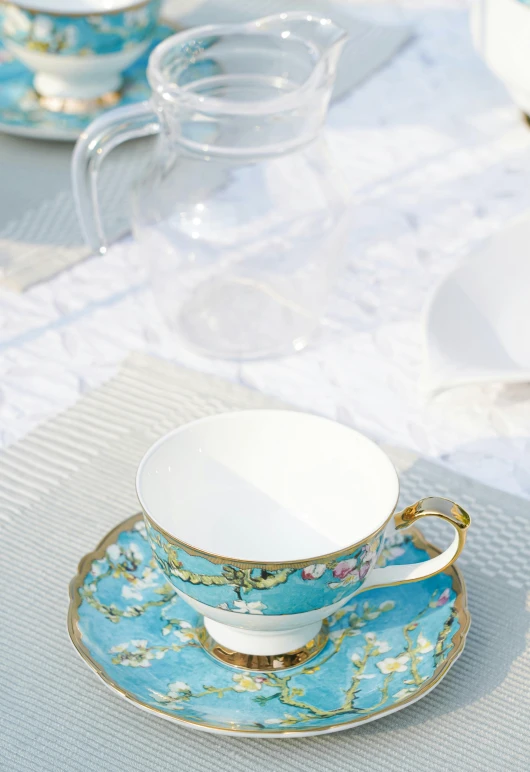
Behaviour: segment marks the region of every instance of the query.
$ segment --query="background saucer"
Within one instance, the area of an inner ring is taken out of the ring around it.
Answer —
[[[77,115],[53,112],[41,107],[36,94],[32,86],[33,74],[7,51],[0,40],[0,131],[12,134],[51,140],[75,141],[83,129],[93,121],[102,111],[100,110]],[[150,92],[146,77],[146,67],[150,53],[157,44],[170,35],[176,32],[176,28],[163,24],[159,24],[155,38],[149,49],[132,65],[124,72],[124,82],[120,100],[114,107],[135,103],[149,98]]]

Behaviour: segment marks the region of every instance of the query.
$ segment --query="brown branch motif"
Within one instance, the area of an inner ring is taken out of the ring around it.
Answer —
[[[289,577],[297,569],[287,568],[271,572],[252,569],[244,569],[229,565],[223,565],[220,574],[208,574],[192,572],[184,568],[178,556],[178,550],[162,538],[159,533],[150,528],[148,528],[149,539],[153,548],[153,554],[159,566],[164,572],[192,585],[213,586],[232,586],[240,600],[242,592],[248,593],[253,590],[263,591],[277,586],[286,582]]]
[[[223,565],[219,573],[209,574],[193,572],[185,568],[179,557],[179,550],[167,541],[158,531],[147,525],[146,532],[152,547],[154,558],[163,572],[189,584],[205,586],[231,586],[237,597],[232,606],[225,603],[221,607],[236,611],[248,610],[247,606],[254,606],[251,613],[261,613],[267,606],[260,601],[246,604],[242,596],[253,591],[266,591],[286,583],[291,575],[298,571],[303,580],[311,581],[320,579],[329,568],[332,578],[327,583],[330,589],[343,591],[336,598],[344,597],[348,591],[353,592],[365,578],[381,552],[380,559],[385,559],[385,550],[379,551],[381,538],[377,537],[348,557],[333,558],[324,563],[306,566],[302,569],[289,567],[271,571],[260,569],[246,569],[231,565]],[[387,550],[389,560],[395,553],[400,554],[398,546],[391,551]]]
[[[423,657],[435,651],[435,645],[421,631],[421,619],[444,598],[436,591],[429,602],[402,630],[405,644],[402,650],[392,654],[391,646],[374,632],[364,632],[362,628],[370,621],[394,608],[394,601],[387,600],[375,606],[365,602],[358,614],[356,604],[336,613],[329,621],[330,629],[345,615],[349,615],[348,626],[331,632],[328,647],[316,662],[291,673],[269,673],[239,672],[232,674],[232,683],[221,687],[206,685],[196,691],[187,683],[179,680],[169,684],[165,693],[151,691],[152,700],[170,710],[182,710],[185,704],[211,696],[221,698],[229,693],[247,692],[254,693],[254,701],[262,707],[272,700],[278,700],[287,710],[281,717],[266,719],[256,726],[287,726],[343,716],[370,714],[386,705],[391,705],[414,694],[428,677],[421,675],[419,667]],[[301,677],[317,673],[328,661],[339,653],[347,638],[359,636],[359,644],[350,656],[351,670],[348,686],[338,693],[342,694],[339,704],[332,708],[322,707],[307,699]],[[370,663],[374,663],[381,677],[372,704],[360,707],[357,703],[363,680],[378,678],[376,674],[368,672]],[[396,675],[408,675],[399,691],[391,693],[391,687]],[[150,650],[147,646],[143,656],[150,656]],[[452,610],[449,619],[454,615]]]

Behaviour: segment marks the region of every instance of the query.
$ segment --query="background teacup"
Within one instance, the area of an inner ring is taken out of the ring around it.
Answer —
[[[53,100],[95,100],[104,97],[111,99],[121,86],[121,73],[144,52],[153,38],[157,25],[161,0],[149,0],[136,4],[123,0],[30,0],[22,2],[15,1],[0,5],[0,27],[4,45],[35,74],[34,87],[38,94],[50,100],[49,109],[53,109]]]
[[[530,115],[530,0],[475,0],[471,7],[471,30],[475,48],[498,78],[504,82],[514,101],[526,115]]]
[[[377,445],[360,434],[340,424],[308,414],[286,411],[257,410],[222,414],[190,423],[161,438],[145,455],[137,473],[137,491],[144,513],[148,536],[156,561],[181,597],[204,616],[209,645],[220,644],[228,662],[235,662],[231,654],[272,656],[318,646],[323,619],[337,610],[355,594],[370,587],[413,581],[438,573],[452,563],[463,548],[469,517],[458,505],[444,499],[426,499],[394,515],[399,489],[398,476],[390,460]],[[456,531],[453,543],[444,553],[422,564],[375,568],[385,537],[427,515],[436,515],[450,522]]]

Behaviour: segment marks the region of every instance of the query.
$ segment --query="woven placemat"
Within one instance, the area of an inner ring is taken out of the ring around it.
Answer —
[[[460,561],[467,582],[473,621],[465,652],[447,676],[431,694],[405,710],[368,725],[329,736],[287,740],[227,738],[191,731],[140,712],[107,690],[77,656],[67,637],[68,584],[82,555],[93,548],[111,527],[138,509],[134,491],[134,469],[145,450],[159,434],[192,419],[225,410],[280,405],[258,393],[141,355],[129,359],[115,378],[77,403],[73,408],[38,429],[0,456],[0,673],[0,747],[2,772],[167,772],[176,770],[236,772],[247,770],[323,772],[347,770],[378,771],[528,770],[527,734],[530,723],[529,567],[530,521],[529,503],[471,481],[405,451],[390,451],[401,473],[403,505],[427,494],[453,497],[467,508],[474,518],[467,546]],[[442,540],[441,531],[429,528],[429,537]]]

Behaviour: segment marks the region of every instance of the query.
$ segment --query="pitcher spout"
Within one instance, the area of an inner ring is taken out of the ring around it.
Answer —
[[[329,18],[314,13],[303,11],[292,11],[273,15],[259,19],[251,23],[255,31],[277,36],[283,40],[298,41],[313,49],[315,54],[315,70],[325,71],[328,76],[334,77],[337,65],[344,45],[348,37],[348,33]]]
[[[319,49],[321,53],[338,48],[340,50],[348,36],[347,32],[329,18],[314,13],[302,11],[293,11],[270,15],[250,23],[262,32],[266,32],[271,35],[275,34],[284,39],[291,37],[296,38],[306,43],[311,43]]]
[[[324,123],[334,83],[339,56],[347,37],[346,32],[331,20],[308,12],[295,11],[277,14],[246,23],[210,25],[187,30],[163,41],[150,56],[148,78],[166,136],[194,151],[230,155],[234,153],[254,155],[281,154],[314,140]]]

